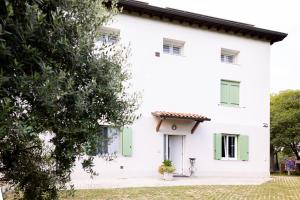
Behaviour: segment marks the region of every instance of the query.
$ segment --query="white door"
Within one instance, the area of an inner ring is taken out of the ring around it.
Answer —
[[[183,152],[184,142],[184,136],[170,135],[168,135],[168,156],[169,160],[171,160],[173,165],[176,169],[175,173],[178,174],[183,174],[183,156],[184,150]]]

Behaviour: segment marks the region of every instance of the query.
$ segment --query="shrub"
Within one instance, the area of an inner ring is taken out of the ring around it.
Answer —
[[[168,160],[164,160],[162,165],[158,167],[160,168],[158,170],[160,174],[162,174],[166,172],[167,173],[172,173],[176,170],[175,167],[172,166],[172,161]]]

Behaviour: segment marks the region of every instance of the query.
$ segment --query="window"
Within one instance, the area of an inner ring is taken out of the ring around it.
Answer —
[[[89,147],[91,147],[88,154],[94,156],[104,154],[109,154],[118,153],[119,149],[119,129],[110,127],[104,127],[92,145],[91,143]]]
[[[220,85],[221,92],[220,97],[220,102],[222,105],[239,106],[240,94],[239,96],[240,90],[240,82],[224,80],[221,80],[221,87]]]
[[[237,51],[225,49],[222,48],[221,50],[221,54],[220,59],[222,63],[235,64],[237,64],[237,59],[239,52]]]
[[[181,47],[177,46],[174,46],[173,44],[173,52],[171,52],[175,55],[181,55]]]
[[[166,53],[170,53],[171,49],[171,46],[167,44],[164,44],[163,47],[163,52]]]
[[[235,135],[222,135],[222,158],[227,159],[236,159],[237,157],[237,136]]]
[[[94,140],[87,144],[85,148],[88,155],[93,156],[101,155],[106,154],[116,154],[120,153],[124,156],[130,157],[132,154],[132,128],[128,127],[124,127],[120,129],[111,127],[104,127],[100,133],[94,138]]]
[[[176,40],[169,39],[165,39],[164,37],[163,42],[163,52],[166,54],[179,55],[183,55],[183,50],[184,42]]]
[[[116,29],[108,28],[102,28],[100,31],[100,36],[96,42],[100,42],[102,43],[112,45],[110,44],[115,44],[119,41],[119,37],[120,31]]]
[[[102,42],[103,43],[114,44],[118,42],[118,35],[116,35],[112,33],[102,33],[98,41]]]
[[[248,135],[227,134],[221,133],[215,133],[214,136],[214,159],[217,160],[238,160],[245,161],[249,160],[249,139]]]
[[[235,57],[236,56],[232,55],[221,54],[221,62],[228,63],[229,63],[233,64],[234,62]]]

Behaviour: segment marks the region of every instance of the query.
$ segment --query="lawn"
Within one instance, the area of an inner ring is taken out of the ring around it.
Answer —
[[[82,190],[77,190],[73,197],[60,196],[64,200],[77,200],[81,199],[88,200],[128,200],[132,199],[145,200],[151,199],[156,200],[164,200],[175,199],[182,200],[203,199],[207,200],[222,199],[252,199],[256,200],[263,199],[273,199],[284,200],[288,199],[293,200],[300,200],[300,176],[273,176],[273,180],[261,185],[255,186],[205,186],[187,186],[167,187],[137,188],[115,189]]]

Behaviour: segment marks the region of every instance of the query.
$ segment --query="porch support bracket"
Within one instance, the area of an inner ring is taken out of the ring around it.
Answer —
[[[163,120],[163,118],[160,118],[160,120],[157,125],[156,128],[156,132],[159,132],[159,130]]]
[[[191,134],[193,134],[199,125],[201,121],[196,121],[196,122],[192,129],[191,130]]]

